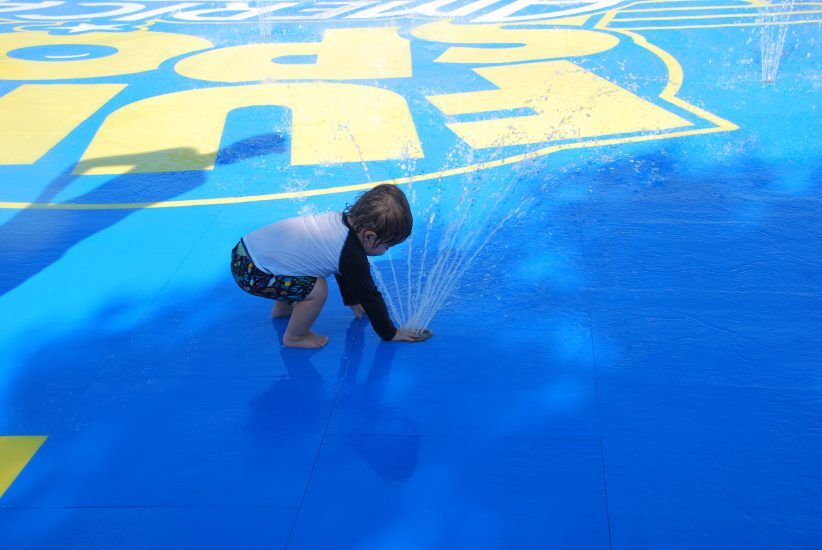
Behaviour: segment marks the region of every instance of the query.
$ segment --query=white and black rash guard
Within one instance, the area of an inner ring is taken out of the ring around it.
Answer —
[[[383,340],[390,340],[396,335],[396,329],[390,318],[384,299],[374,283],[367,255],[357,235],[347,224],[343,214],[335,211],[321,214],[287,219],[267,225],[250,233],[243,237],[245,248],[256,266],[272,275],[326,277],[334,274],[338,283],[344,304],[349,306],[359,304],[363,307],[375,331]]]

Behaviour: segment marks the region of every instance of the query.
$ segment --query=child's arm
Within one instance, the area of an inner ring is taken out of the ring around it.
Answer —
[[[340,257],[339,272],[336,277],[344,303],[349,306],[361,305],[374,329],[383,340],[393,340],[397,334],[397,330],[390,317],[383,297],[373,281],[370,264],[360,243],[355,234],[351,232],[344,246]]]
[[[364,309],[362,305],[358,303],[356,298],[348,288],[348,284],[345,278],[338,274],[334,274],[338,283],[344,304],[350,306],[358,319],[362,316]],[[414,342],[418,340],[419,336],[409,331],[397,329],[391,341],[397,341]]]
[[[382,296],[371,277],[367,259],[364,259],[367,271],[363,271],[363,265],[349,272],[341,262],[342,273],[336,277],[339,284],[345,305],[352,306],[360,305],[367,315],[374,329],[383,340],[393,340],[397,334],[397,330],[390,318],[388,311]]]
[[[351,308],[357,318],[361,318],[364,310],[355,297],[345,287],[339,274],[334,274],[339,287],[343,303]]]
[[[335,274],[335,278],[338,284],[340,292],[344,305],[348,306],[352,306],[359,305],[357,298],[353,295],[347,284],[340,273]]]

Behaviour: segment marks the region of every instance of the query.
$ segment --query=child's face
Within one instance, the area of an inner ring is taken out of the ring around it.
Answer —
[[[364,249],[365,249],[367,255],[372,256],[380,256],[386,253],[391,246],[383,242],[379,242],[376,233],[369,231],[365,231],[360,234],[360,239]]]

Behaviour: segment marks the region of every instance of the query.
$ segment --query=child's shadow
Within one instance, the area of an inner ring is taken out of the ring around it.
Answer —
[[[341,400],[345,399],[350,412],[345,432],[357,434],[351,438],[353,448],[371,469],[386,481],[404,482],[411,478],[417,466],[420,447],[420,437],[414,422],[397,409],[383,403],[389,383],[392,365],[399,343],[380,342],[376,347],[367,376],[361,382],[357,376],[361,364],[363,332],[365,326],[369,326],[367,320],[358,319],[349,327],[346,341],[348,360],[340,375],[343,380]]]
[[[363,358],[365,328],[370,326],[368,319],[353,319],[347,330],[345,344],[336,381],[339,386],[339,392],[329,424],[332,433],[357,435],[341,435],[372,471],[385,480],[402,482],[408,480],[416,469],[421,439],[412,421],[396,409],[382,403],[389,382],[391,367],[397,348],[397,344],[381,342],[377,345],[365,380],[359,379]],[[283,401],[291,403],[302,412],[300,424],[306,426],[318,426],[320,419],[316,415],[326,410],[328,384],[314,366],[310,359],[318,353],[327,352],[323,347],[317,350],[292,349],[281,346],[281,353],[288,375],[277,382],[255,401],[254,409],[260,419],[268,418],[274,409],[281,410]],[[273,319],[272,323],[281,342],[287,325],[287,319]]]
[[[335,387],[329,387],[329,381],[318,372],[310,358],[321,350],[286,348],[281,343],[289,319],[272,319],[272,325],[278,336],[281,357],[286,370],[286,375],[280,377],[262,392],[253,398],[250,404],[252,414],[249,417],[250,430],[261,439],[260,443],[264,446],[277,445],[281,435],[285,432],[294,433],[301,437],[310,438],[315,434],[325,430],[328,422],[329,403],[333,401]]]

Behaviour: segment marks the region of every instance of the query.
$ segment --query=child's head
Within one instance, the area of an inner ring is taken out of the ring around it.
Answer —
[[[349,226],[356,232],[369,255],[381,255],[390,247],[402,242],[410,236],[413,223],[413,218],[408,201],[404,194],[397,186],[390,184],[381,184],[358,196],[354,204],[347,206],[344,212]]]

